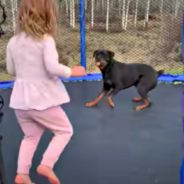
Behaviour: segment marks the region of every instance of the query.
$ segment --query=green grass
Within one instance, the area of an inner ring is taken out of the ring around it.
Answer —
[[[167,73],[175,75],[184,75],[184,69],[182,68],[179,68],[175,69],[171,69],[165,72]]]

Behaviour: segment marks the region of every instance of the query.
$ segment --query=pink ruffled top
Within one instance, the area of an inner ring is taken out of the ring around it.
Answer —
[[[58,58],[58,54],[55,43],[54,39],[50,36],[46,36],[42,41],[38,41],[28,36],[24,33],[20,33],[20,34],[13,36],[10,40],[7,46],[7,70],[9,74],[15,76],[15,81],[10,100],[10,107],[16,109],[26,110],[33,109],[38,110],[42,110],[69,102],[70,98],[63,83],[58,77],[63,77],[67,78],[71,76],[71,69],[65,65],[59,64]]]

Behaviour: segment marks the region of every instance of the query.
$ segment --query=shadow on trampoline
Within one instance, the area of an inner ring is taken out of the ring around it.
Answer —
[[[61,157],[55,169],[63,184],[143,184],[174,184],[179,183],[179,171],[182,157],[181,144],[181,139],[182,131],[180,98],[182,91],[182,86],[177,86],[161,84],[150,94],[153,103],[152,107],[141,112],[137,112],[133,110],[134,105],[131,101],[132,97],[136,96],[136,90],[130,89],[123,91],[114,98],[116,106],[112,111],[103,100],[97,107],[89,109],[84,107],[84,103],[95,96],[101,88],[101,82],[78,82],[76,83],[65,83],[71,97],[71,104],[63,105],[74,127],[74,136]],[[5,100],[4,115],[1,130],[4,138],[2,147],[5,164],[7,184],[12,184],[16,173],[16,163],[19,145],[22,134],[16,122],[16,118],[12,110],[8,108],[9,98],[11,90],[6,90],[1,92]],[[47,144],[51,137],[50,133],[46,132],[41,141],[38,149],[35,155],[31,172],[33,180],[36,184],[47,184],[48,182],[36,175],[35,170],[36,166],[40,162],[42,154],[46,148]]]

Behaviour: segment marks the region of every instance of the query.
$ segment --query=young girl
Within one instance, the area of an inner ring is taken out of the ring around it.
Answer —
[[[15,76],[15,82],[10,101],[10,107],[14,109],[20,126],[24,134],[24,137],[21,143],[19,153],[17,174],[15,180],[15,184],[32,184],[31,180],[29,176],[29,171],[32,164],[32,159],[40,139],[45,130],[48,129],[53,132],[54,136],[47,149],[40,164],[37,169],[37,173],[45,177],[53,184],[60,184],[59,180],[55,174],[53,168],[63,150],[68,143],[73,133],[73,130],[70,122],[60,105],[69,102],[69,97],[65,88],[59,77],[82,76],[86,74],[83,67],[77,66],[71,69],[68,67],[58,63],[58,55],[54,39],[57,27],[57,16],[56,5],[54,4],[54,0],[21,0],[18,18],[18,23],[17,34],[10,39],[7,48],[7,69],[8,73]]]

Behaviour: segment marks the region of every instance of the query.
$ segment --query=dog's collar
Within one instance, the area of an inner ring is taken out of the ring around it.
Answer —
[[[112,68],[112,66],[115,62],[115,60],[111,60],[111,62],[107,64],[107,66],[101,71],[106,72]]]

